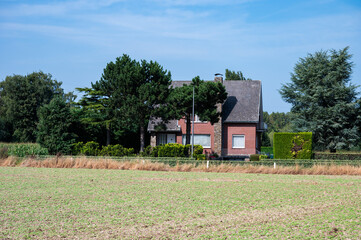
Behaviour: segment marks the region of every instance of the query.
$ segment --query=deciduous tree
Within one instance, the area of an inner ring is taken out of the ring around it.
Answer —
[[[7,123],[12,125],[13,132],[11,133],[13,140],[23,142],[35,142],[36,138],[36,126],[38,122],[38,109],[45,104],[48,104],[55,95],[62,95],[64,90],[60,87],[62,83],[52,79],[52,75],[41,72],[35,72],[25,76],[17,75],[9,76],[2,82],[0,82],[0,114]]]

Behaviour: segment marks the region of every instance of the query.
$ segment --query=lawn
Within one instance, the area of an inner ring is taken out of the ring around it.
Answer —
[[[264,174],[210,173],[132,171],[89,169],[63,169],[8,167],[0,167],[0,239],[45,239],[75,238],[86,239],[199,239],[223,239],[227,237],[235,239],[253,239],[257,238],[278,239],[318,239],[322,238],[351,239],[361,239],[361,176],[268,175]]]

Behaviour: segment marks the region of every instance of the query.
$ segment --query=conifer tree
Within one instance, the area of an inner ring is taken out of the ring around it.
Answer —
[[[357,98],[357,87],[350,82],[353,64],[350,60],[351,56],[348,52],[348,46],[346,48],[339,50],[320,51],[300,59],[294,67],[294,73],[291,74],[291,83],[284,84],[280,91],[281,96],[287,102],[292,104],[291,112],[295,115],[293,122],[296,131],[309,131],[313,132],[315,146],[321,150],[329,149],[332,153],[339,149],[348,149],[352,147],[357,143],[359,131],[358,127],[359,123],[359,101]]]

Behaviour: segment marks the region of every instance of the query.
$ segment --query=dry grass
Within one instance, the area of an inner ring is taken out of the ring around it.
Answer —
[[[16,166],[25,167],[50,168],[74,168],[97,169],[109,169],[132,170],[163,171],[190,172],[208,172],[231,173],[249,173],[272,174],[283,174],[306,175],[361,175],[361,167],[345,165],[315,165],[310,168],[306,168],[298,166],[278,166],[275,168],[268,166],[246,164],[248,165],[234,165],[230,164],[210,165],[208,169],[205,164],[198,165],[192,164],[178,164],[172,167],[163,163],[151,162],[146,160],[124,161],[117,161],[110,159],[92,159],[86,158],[56,157],[43,160],[39,160],[32,158],[28,158],[20,162],[16,157],[8,157],[8,158],[0,160],[0,166],[5,166],[12,167]]]

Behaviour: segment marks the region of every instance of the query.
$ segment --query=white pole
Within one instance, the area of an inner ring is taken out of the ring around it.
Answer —
[[[209,160],[207,160],[207,170],[209,167]]]
[[[274,170],[276,167],[276,162],[274,162]]]
[[[193,87],[193,94],[192,109],[192,121],[193,119],[192,126],[192,140],[191,151],[191,155],[193,159],[194,145],[194,85]]]

